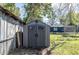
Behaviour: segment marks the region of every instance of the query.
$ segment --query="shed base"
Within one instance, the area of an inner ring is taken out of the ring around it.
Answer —
[[[15,49],[15,50],[10,52],[9,55],[49,55],[48,52],[50,49],[51,48],[43,48],[41,49]]]

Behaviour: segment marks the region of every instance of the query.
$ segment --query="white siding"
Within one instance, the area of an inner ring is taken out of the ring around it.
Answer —
[[[15,35],[19,28],[18,29],[19,25],[19,22],[14,20],[14,19],[7,15],[5,15],[5,14],[0,12],[0,41],[6,40],[9,39],[11,39],[2,43],[0,43],[0,54],[8,54],[8,53],[10,49],[14,49],[16,47],[15,44],[16,44],[15,41]]]
[[[6,24],[6,19],[5,14],[2,14],[1,23],[1,40],[6,40],[6,28],[7,30],[6,26],[7,22]]]
[[[1,39],[1,17],[0,19],[0,41]]]
[[[1,34],[2,36],[1,31],[1,24],[2,16],[1,18],[2,14],[0,11],[0,41],[1,39]],[[3,51],[2,47],[2,44],[0,44],[0,55],[2,53],[1,48]]]
[[[8,28],[7,39],[14,37],[13,36],[13,25],[10,23],[8,23]]]
[[[0,17],[0,41],[1,39],[1,15]]]
[[[4,40],[5,31],[4,33],[5,29],[5,21],[3,20],[1,20],[1,40]]]
[[[2,13],[0,11],[0,41],[1,39],[1,22],[2,16],[1,18]]]

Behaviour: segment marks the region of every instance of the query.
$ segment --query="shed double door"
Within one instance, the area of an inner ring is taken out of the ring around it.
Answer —
[[[44,26],[35,24],[36,25],[30,25],[28,28],[28,47],[33,48],[41,48],[45,46],[45,27]]]

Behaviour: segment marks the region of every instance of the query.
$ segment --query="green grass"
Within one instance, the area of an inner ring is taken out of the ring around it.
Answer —
[[[50,37],[50,43],[51,41],[50,46],[51,50],[51,54],[58,55],[75,55],[79,54],[79,38],[74,37],[76,36],[72,37],[68,35],[67,37],[62,36],[64,35],[59,35],[51,34]],[[79,35],[78,33],[77,35]]]

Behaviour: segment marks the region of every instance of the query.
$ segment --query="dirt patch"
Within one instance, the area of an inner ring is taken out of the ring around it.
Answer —
[[[19,49],[11,50],[8,55],[47,55],[48,51],[47,47],[46,49],[21,49],[17,48]]]

